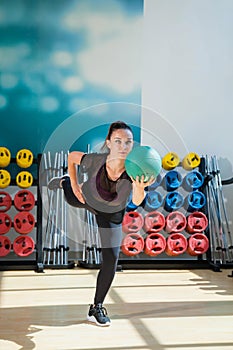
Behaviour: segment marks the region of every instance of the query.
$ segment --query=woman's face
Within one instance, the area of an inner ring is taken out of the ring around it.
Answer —
[[[128,153],[132,150],[133,144],[133,136],[131,131],[127,129],[114,130],[110,138],[110,140],[107,140],[107,147],[109,148],[111,157],[114,158],[121,159],[125,159]]]

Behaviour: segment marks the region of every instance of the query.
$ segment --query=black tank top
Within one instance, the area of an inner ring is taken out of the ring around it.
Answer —
[[[97,213],[106,217],[110,221],[118,223],[122,221],[129,196],[132,189],[132,181],[125,171],[121,175],[116,181],[109,179],[106,168],[106,162],[107,154],[89,153],[91,154],[86,154],[81,158],[80,170],[86,172],[86,180],[83,184],[82,190],[85,199],[88,205],[97,211]]]

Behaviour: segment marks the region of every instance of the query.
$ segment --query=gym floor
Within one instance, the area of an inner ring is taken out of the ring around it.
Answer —
[[[117,272],[113,285],[106,299],[105,304],[112,321],[111,327],[99,327],[86,322],[86,312],[94,294],[97,270],[77,267],[73,269],[61,270],[51,270],[47,269],[42,273],[36,273],[32,271],[0,271],[1,296],[0,305],[0,349],[5,350],[31,349],[46,350],[69,350],[73,349],[88,350],[100,349],[129,350],[228,350],[233,349],[233,284],[232,271],[227,269],[217,272],[208,269],[202,270],[125,270]]]

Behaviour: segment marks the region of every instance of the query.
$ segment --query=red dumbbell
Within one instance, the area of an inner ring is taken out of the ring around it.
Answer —
[[[15,195],[14,200],[14,204],[16,209],[20,211],[28,211],[32,210],[35,204],[35,198],[33,194],[33,193],[28,190],[25,189],[25,190],[18,191]]]
[[[4,191],[0,191],[0,212],[5,212],[7,211],[11,208],[12,204],[12,199],[9,193],[8,193]]]
[[[187,251],[189,255],[194,256],[201,255],[205,253],[208,249],[209,247],[209,241],[208,239],[204,234],[200,233],[194,233],[188,240],[188,246]]]
[[[160,254],[165,251],[166,245],[166,240],[164,236],[162,234],[158,233],[152,233],[148,235],[145,240],[145,246],[144,250],[145,254],[149,255],[150,256],[156,256]]]
[[[12,221],[10,217],[7,213],[3,212],[0,212],[0,235],[4,235],[4,234],[8,233],[11,228],[12,225]]]
[[[187,249],[188,244],[187,241],[186,237],[183,234],[179,233],[173,233],[167,238],[167,242],[165,251],[167,255],[172,256],[177,256],[183,254]]]
[[[35,225],[35,219],[32,213],[26,211],[22,211],[15,215],[14,220],[14,227],[17,232],[21,234],[26,234],[30,233],[33,229]]]
[[[184,214],[178,211],[174,211],[167,215],[166,220],[165,230],[169,233],[174,232],[172,233],[184,231],[183,230],[186,228],[186,218]]]
[[[200,233],[204,231],[207,228],[208,224],[208,220],[205,214],[201,212],[195,211],[197,212],[194,212],[187,217],[187,222],[186,231],[189,233]]]
[[[30,255],[33,253],[35,246],[34,240],[29,236],[19,236],[14,240],[13,245],[13,249],[16,255],[23,257],[25,257]]]
[[[136,211],[129,211],[131,212],[127,212],[124,216],[122,224],[122,231],[125,233],[130,233],[137,232],[143,227],[144,221],[142,214]]]
[[[136,233],[129,233],[122,241],[121,249],[124,254],[128,256],[134,256],[142,252],[144,248],[144,240],[142,236],[140,234]]]
[[[164,228],[165,224],[165,218],[163,214],[158,211],[152,211],[145,215],[144,220],[144,231],[147,233],[159,232],[160,231]]]

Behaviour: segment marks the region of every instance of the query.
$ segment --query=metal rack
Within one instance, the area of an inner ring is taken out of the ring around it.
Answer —
[[[220,172],[216,156],[210,157],[206,156],[201,158],[200,165],[198,169],[205,179],[203,185],[200,189],[206,197],[206,205],[200,210],[208,217],[208,225],[204,232],[209,241],[209,248],[205,254],[196,256],[189,256],[186,252],[180,256],[176,257],[169,257],[164,253],[161,254],[155,257],[150,257],[143,252],[133,257],[128,257],[121,253],[120,255],[119,262],[121,268],[125,269],[136,268],[177,269],[202,269],[207,268],[212,269],[215,271],[220,271],[221,267],[231,267],[233,263],[233,258],[232,251],[233,247],[232,242],[232,236],[230,230],[225,203],[222,191],[222,183],[224,186],[224,181],[222,181]],[[145,210],[141,212],[145,215]],[[145,233],[141,232],[141,234],[145,236]]]
[[[66,173],[67,167],[67,158],[68,154],[62,151],[60,152],[56,152],[52,157],[50,152],[42,154],[42,171],[40,172],[44,174],[44,182],[41,187],[46,189],[44,194],[47,202],[47,206],[41,216],[45,218],[46,223],[43,236],[42,250],[43,258],[43,264],[44,268],[57,269],[73,268],[75,266],[74,261],[69,261],[68,256],[69,249],[67,235],[67,206],[62,189],[49,190],[47,186],[51,178],[55,176],[60,177]]]
[[[179,256],[168,256],[165,252],[155,257],[149,256],[144,252],[132,257],[127,256],[120,252],[118,269],[145,268],[170,269],[203,269],[207,268],[216,271],[220,271],[221,267],[231,267],[233,258],[232,251],[232,236],[230,230],[222,191],[222,187],[225,183],[221,178],[221,176],[216,157],[201,157],[201,161],[199,166],[196,170],[200,171],[204,178],[204,183],[200,190],[206,197],[207,201],[200,211],[204,213],[208,218],[208,225],[204,233],[209,241],[209,248],[203,255],[191,256],[186,252]],[[5,265],[4,269],[16,268],[20,269],[28,267],[33,268],[38,271],[43,271],[43,268],[73,268],[75,265],[74,261],[68,261],[68,254],[69,248],[67,240],[67,212],[62,190],[47,191],[47,183],[51,177],[63,175],[67,169],[67,155],[57,152],[51,162],[50,154],[39,156],[34,161],[37,165],[37,169],[38,175],[33,184],[37,190],[37,213],[36,236],[36,250],[34,259],[23,259],[17,262],[7,259],[7,262],[0,258],[0,268]],[[82,244],[82,256],[78,263],[79,266],[87,268],[98,268],[101,263],[101,249],[98,237],[98,230],[93,213],[85,211],[83,221],[81,246]],[[42,160],[43,166],[43,172],[42,177],[45,181],[48,201],[46,224],[45,232],[43,234],[42,223],[43,213],[41,193],[38,182],[39,176],[39,166]],[[147,212],[143,207],[136,209],[144,216]],[[179,164],[178,169],[184,177],[186,173]],[[187,197],[187,189],[181,188],[182,195]],[[162,196],[166,196],[166,189],[161,185]],[[183,206],[180,210],[187,215],[187,207]],[[160,210],[168,214],[165,208],[161,206]],[[144,238],[147,234],[141,229],[141,234]],[[187,239],[190,235],[186,233]],[[163,233],[167,237],[169,234]]]
[[[29,235],[34,235],[35,243],[35,248],[33,252],[27,257],[17,256],[14,252],[11,245],[11,250],[8,255],[0,258],[0,270],[22,270],[31,269],[37,272],[43,272],[42,251],[42,201],[39,186],[39,172],[41,156],[40,154],[35,159],[34,157],[32,167],[33,175],[33,182],[30,188],[34,189],[35,194],[36,198],[35,203],[35,210],[34,208],[36,219],[35,226],[33,230]],[[7,192],[11,192],[19,190],[17,186],[16,180],[14,174],[19,171],[16,167],[16,158],[11,158],[11,162],[9,166],[12,174],[13,174],[10,185],[6,188]],[[13,225],[9,234],[15,235],[15,233]],[[13,200],[12,200],[12,206],[14,211]]]

